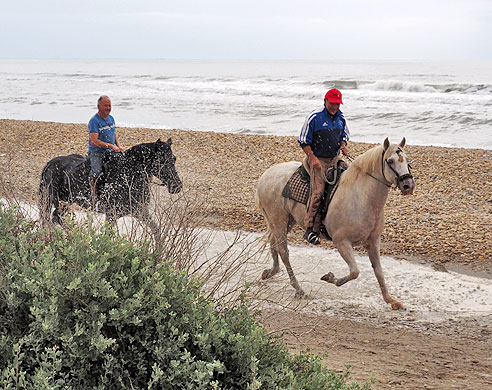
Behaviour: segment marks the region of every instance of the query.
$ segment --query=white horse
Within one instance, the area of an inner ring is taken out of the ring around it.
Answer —
[[[390,295],[386,286],[380,260],[380,237],[384,224],[384,208],[391,186],[397,186],[404,195],[412,195],[415,185],[404,150],[405,138],[398,144],[390,144],[387,137],[382,144],[367,151],[355,159],[341,177],[339,185],[333,196],[323,223],[334,244],[349,267],[349,275],[337,279],[331,272],[325,275],[321,279],[339,286],[358,277],[359,271],[352,250],[353,246],[362,244],[367,251],[384,299],[395,310],[405,307]],[[291,285],[295,288],[297,298],[305,295],[295,276],[290,264],[287,243],[287,234],[296,223],[302,227],[306,209],[305,205],[282,196],[282,190],[289,179],[299,166],[300,162],[288,162],[272,166],[263,173],[259,180],[256,196],[257,205],[264,214],[268,230],[268,239],[273,260],[273,267],[264,271],[261,278],[268,279],[279,271],[279,254],[287,270]]]

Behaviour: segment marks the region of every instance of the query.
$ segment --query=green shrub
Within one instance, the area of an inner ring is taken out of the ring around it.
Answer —
[[[109,227],[100,232],[82,226],[54,227],[49,230],[37,230],[33,224],[17,216],[15,209],[0,210],[0,379],[4,389],[262,389],[357,389],[358,384],[345,384],[346,374],[338,376],[328,372],[318,357],[305,354],[292,357],[278,340],[266,334],[262,327],[248,311],[244,303],[219,313],[211,301],[200,297],[200,284],[158,260],[146,243],[136,244],[119,238]]]

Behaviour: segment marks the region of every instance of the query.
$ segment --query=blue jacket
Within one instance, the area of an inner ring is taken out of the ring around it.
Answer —
[[[348,144],[350,134],[343,113],[339,110],[332,116],[327,110],[325,106],[321,109],[315,110],[307,116],[299,137],[298,142],[303,149],[306,145],[310,145],[315,156],[319,157],[332,158],[338,155],[340,144],[342,140]]]

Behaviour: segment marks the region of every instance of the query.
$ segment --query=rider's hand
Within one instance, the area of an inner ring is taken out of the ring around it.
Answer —
[[[310,159],[310,164],[313,169],[321,169],[321,163],[319,159],[313,154]]]
[[[114,144],[110,144],[110,148],[115,152],[121,152],[124,150],[119,146]]]
[[[347,156],[349,153],[349,149],[348,151],[347,145],[345,141],[343,141],[341,142],[341,146],[340,148],[342,152],[343,155]]]

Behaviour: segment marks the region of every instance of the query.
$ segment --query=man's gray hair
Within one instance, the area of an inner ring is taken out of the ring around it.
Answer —
[[[98,99],[97,103],[99,104],[101,101],[102,100],[106,98],[110,100],[112,100],[106,95],[101,95]]]

